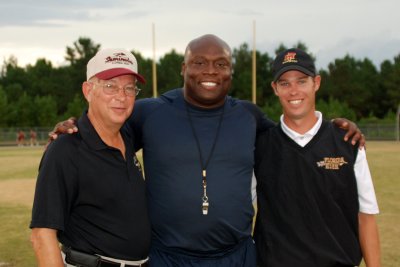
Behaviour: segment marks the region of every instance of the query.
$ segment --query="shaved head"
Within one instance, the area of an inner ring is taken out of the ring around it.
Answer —
[[[225,52],[231,56],[232,54],[230,46],[223,40],[217,36],[212,34],[206,34],[190,41],[186,48],[184,58],[185,62],[187,62],[187,60],[193,49],[195,49],[199,47],[212,45],[217,46],[219,46],[225,50]]]
[[[191,41],[186,48],[184,60],[181,71],[184,79],[184,99],[193,105],[204,108],[214,108],[223,105],[226,97],[231,86],[232,74],[232,54],[229,46],[225,41],[214,35],[208,34],[199,37]]]

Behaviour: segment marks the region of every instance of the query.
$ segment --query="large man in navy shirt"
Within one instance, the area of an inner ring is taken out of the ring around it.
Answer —
[[[143,148],[148,196],[149,209],[152,226],[152,247],[150,260],[151,266],[255,266],[255,251],[251,236],[253,212],[252,199],[250,190],[253,166],[253,154],[257,125],[265,129],[274,125],[271,121],[266,120],[258,108],[251,103],[226,97],[231,86],[232,67],[231,50],[225,42],[213,35],[206,35],[191,41],[186,50],[182,71],[184,78],[184,87],[169,92],[156,99],[147,99],[136,102],[135,115],[130,118],[126,125],[135,131],[136,148]]]

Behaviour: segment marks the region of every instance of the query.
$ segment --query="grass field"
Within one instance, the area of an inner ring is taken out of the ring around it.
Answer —
[[[30,229],[28,227],[30,220],[33,195],[38,166],[43,148],[31,147],[0,147],[0,154],[0,267],[31,267],[36,265],[29,240]],[[382,262],[384,267],[400,267],[400,229],[398,225],[400,221],[400,142],[371,142],[367,143],[367,153],[370,166],[380,207],[381,213],[378,217],[383,258]]]

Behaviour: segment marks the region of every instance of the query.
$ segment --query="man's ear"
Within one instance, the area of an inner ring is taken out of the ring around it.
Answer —
[[[181,70],[180,75],[183,76],[186,70],[186,65],[184,61],[181,63]]]
[[[92,92],[94,88],[92,87],[94,87],[93,83],[85,81],[84,83],[83,81],[82,87],[82,91],[85,98],[89,103],[92,97]]]
[[[272,89],[275,95],[278,95],[277,90],[277,86],[275,82],[273,81],[272,80],[271,85]]]
[[[315,87],[314,89],[316,93],[319,89],[321,84],[321,77],[322,76],[318,75],[314,77],[314,82]]]

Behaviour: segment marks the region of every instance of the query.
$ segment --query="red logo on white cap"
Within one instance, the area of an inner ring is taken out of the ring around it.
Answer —
[[[124,53],[120,52],[121,53],[116,53],[112,55],[114,56],[109,56],[105,58],[105,63],[109,63],[111,62],[113,64],[124,64],[128,65],[129,64],[133,65],[133,63]]]

